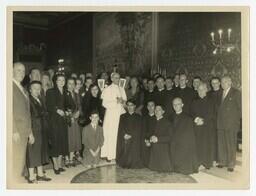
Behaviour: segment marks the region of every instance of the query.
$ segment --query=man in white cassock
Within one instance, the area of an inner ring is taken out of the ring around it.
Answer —
[[[101,150],[101,157],[103,158],[107,158],[107,161],[110,161],[115,162],[116,154],[116,150],[117,138],[120,116],[121,114],[125,113],[124,105],[127,100],[127,97],[125,91],[122,87],[119,87],[120,74],[116,73],[112,73],[111,76],[112,84],[104,89],[101,97],[103,101],[102,102],[103,105],[106,109],[103,126],[104,138],[104,142],[103,146]]]

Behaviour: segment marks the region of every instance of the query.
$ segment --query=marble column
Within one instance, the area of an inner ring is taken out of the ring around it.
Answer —
[[[158,65],[158,27],[159,21],[158,23],[159,17],[159,13],[157,12],[152,12],[152,51],[151,64],[151,68],[156,69],[157,63]]]

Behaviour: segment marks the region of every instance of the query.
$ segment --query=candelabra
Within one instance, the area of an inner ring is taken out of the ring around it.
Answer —
[[[216,36],[218,38],[215,38],[215,34],[216,33],[212,32],[210,33],[211,37],[211,41],[213,45],[216,48],[213,50],[213,54],[216,55],[217,53],[222,54],[223,52],[227,52],[230,53],[235,47],[233,43],[232,45],[231,38],[231,34],[232,30],[230,27],[227,31],[227,37],[223,34],[223,30],[221,29],[218,30],[218,35],[220,36]]]
[[[57,72],[55,73],[59,73],[63,74],[65,72],[64,63],[64,59],[58,59],[58,60]]]

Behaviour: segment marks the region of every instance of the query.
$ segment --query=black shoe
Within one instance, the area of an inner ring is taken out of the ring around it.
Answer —
[[[208,170],[210,170],[210,167],[204,167]]]
[[[65,169],[61,168],[59,168],[59,171],[62,172],[67,171]]]
[[[215,167],[219,168],[223,168],[223,166],[222,165],[218,165]]]
[[[60,169],[57,170],[53,168],[55,174],[58,175],[60,174]]]
[[[64,165],[65,165],[66,168],[69,168],[71,166],[69,161],[65,161]]]
[[[235,170],[232,168],[228,168],[227,171],[232,172]]]
[[[75,161],[71,161],[70,164],[70,166],[75,167],[76,167],[76,165]]]
[[[45,176],[38,176],[36,177],[37,181],[51,181],[51,178],[49,178],[44,175]]]
[[[27,179],[28,183],[31,184],[37,184],[38,183],[36,179],[33,180]]]

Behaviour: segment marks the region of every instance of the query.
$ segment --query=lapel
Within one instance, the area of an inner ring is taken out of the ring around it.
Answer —
[[[38,107],[40,107],[39,103],[35,99],[34,97],[30,95],[29,98],[30,96],[30,107],[32,115],[32,118],[34,116],[38,116]]]
[[[14,85],[13,86],[16,90],[16,92],[20,93],[22,97],[24,97],[27,101],[28,99],[28,95],[24,88],[22,86],[22,90],[19,88],[15,82],[13,82]]]
[[[33,96],[31,96],[33,100],[34,104],[40,107],[41,107],[40,102],[42,105],[42,102],[39,97],[40,104]]]
[[[231,87],[228,93],[224,99],[222,103],[228,102],[226,101],[229,100],[232,95],[233,91],[233,88]],[[223,94],[223,91],[222,92]]]

